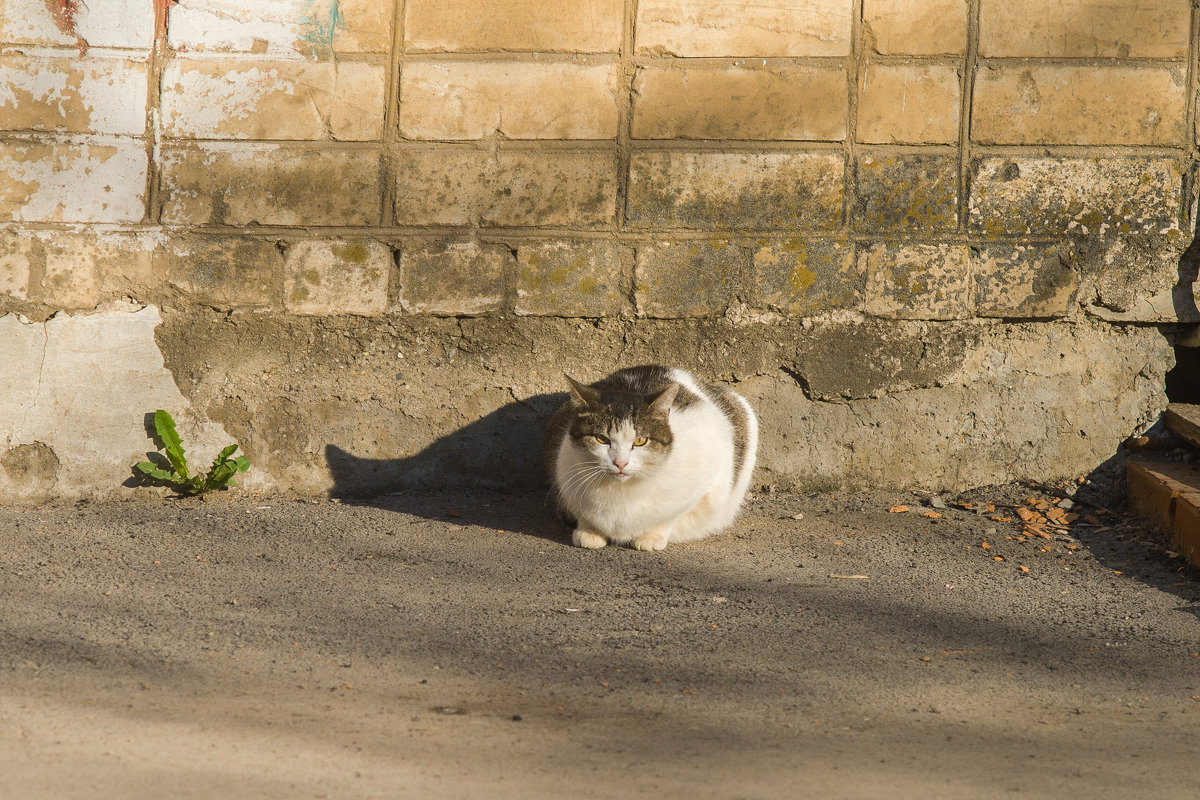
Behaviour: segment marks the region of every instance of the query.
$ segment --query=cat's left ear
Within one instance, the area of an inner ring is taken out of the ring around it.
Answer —
[[[680,387],[678,383],[673,383],[648,404],[649,410],[653,413],[665,416],[669,415],[670,410]]]

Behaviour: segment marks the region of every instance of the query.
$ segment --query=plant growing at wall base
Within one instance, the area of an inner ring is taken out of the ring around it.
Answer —
[[[168,485],[183,495],[200,495],[208,492],[233,486],[232,479],[236,473],[246,471],[251,464],[245,456],[232,457],[239,446],[235,443],[227,446],[218,454],[208,472],[203,475],[190,475],[185,455],[185,451],[173,419],[167,411],[160,409],[154,413],[154,426],[164,454],[166,463],[143,461],[134,465],[147,479]]]

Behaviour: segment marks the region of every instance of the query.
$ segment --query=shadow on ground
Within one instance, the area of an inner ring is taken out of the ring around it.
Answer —
[[[333,444],[326,445],[325,455],[334,484],[329,496],[346,502],[400,512],[427,519],[519,532],[550,539],[561,539],[566,531],[553,506],[543,465],[542,450],[544,424],[554,409],[567,399],[565,393],[538,395],[506,405],[441,438],[410,457],[391,459],[362,458]],[[459,489],[473,486],[481,490],[479,503],[448,503],[439,496],[447,489]],[[529,515],[524,510],[537,508],[542,512]],[[514,502],[524,507],[520,511],[510,508]]]

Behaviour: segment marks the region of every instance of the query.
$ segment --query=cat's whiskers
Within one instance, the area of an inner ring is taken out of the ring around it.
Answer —
[[[561,495],[569,502],[574,502],[582,499],[585,493],[611,473],[598,463],[585,462],[575,466],[566,472],[564,476],[564,484],[561,488]]]

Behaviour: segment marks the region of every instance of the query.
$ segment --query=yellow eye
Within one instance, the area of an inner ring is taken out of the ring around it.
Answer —
[[[633,445],[638,447],[646,445],[649,440],[645,437],[638,437],[633,441]]]
[[[609,445],[610,441],[608,437],[601,435],[597,434],[592,437],[599,443],[602,445]]]

